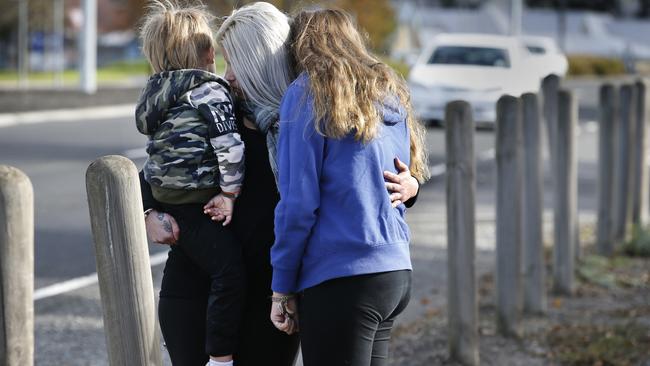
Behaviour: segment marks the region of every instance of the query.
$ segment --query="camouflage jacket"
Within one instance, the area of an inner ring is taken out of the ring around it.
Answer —
[[[149,137],[147,147],[148,159],[143,167],[145,178],[152,186],[166,189],[193,190],[220,187],[223,192],[238,192],[241,186],[244,174],[244,145],[237,129],[228,83],[217,75],[201,70],[176,70],[163,72],[151,76],[138,101],[135,116],[138,130]]]

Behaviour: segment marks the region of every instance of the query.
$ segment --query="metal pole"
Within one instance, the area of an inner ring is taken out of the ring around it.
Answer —
[[[558,42],[560,47],[562,51],[566,53],[566,35],[567,21],[566,17],[567,7],[567,0],[560,0],[560,4],[558,12]]]
[[[97,0],[83,0],[83,16],[84,21],[82,29],[80,47],[80,73],[81,89],[84,93],[93,94],[97,91],[96,70],[97,36]]]
[[[64,0],[54,0],[53,5],[53,26],[54,36],[56,40],[55,43],[55,70],[54,83],[55,87],[60,88],[63,86],[63,73],[65,68],[64,47],[65,33]]]
[[[522,32],[523,3],[523,0],[511,0],[511,4],[510,11],[511,9],[510,28],[510,32],[512,36],[520,36]]]
[[[19,84],[19,88],[27,88],[28,84],[29,54],[28,13],[29,8],[28,5],[28,0],[18,0],[18,62]]]

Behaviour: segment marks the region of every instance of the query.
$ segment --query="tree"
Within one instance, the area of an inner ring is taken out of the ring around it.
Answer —
[[[335,6],[350,12],[357,20],[359,27],[368,34],[370,42],[370,46],[377,51],[384,51],[388,38],[395,28],[396,24],[394,11],[390,4],[389,0],[266,0],[280,9],[289,13],[297,11],[301,8],[313,6]],[[233,9],[257,1],[255,0],[232,0],[228,1],[218,0],[213,0],[205,2],[215,13],[221,16],[228,15]]]
[[[396,26],[395,14],[393,8],[388,0],[335,0],[334,5],[348,11],[356,17],[359,27],[368,34],[371,48],[379,52],[386,50],[388,38],[392,33]]]

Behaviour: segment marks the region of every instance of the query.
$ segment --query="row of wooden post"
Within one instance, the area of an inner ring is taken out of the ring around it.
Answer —
[[[550,75],[542,83],[543,107],[537,94],[525,94],[520,97],[502,96],[497,103],[496,142],[497,185],[496,194],[496,322],[499,334],[519,337],[522,313],[537,315],[545,313],[546,305],[543,223],[542,123],[546,125],[553,190],[553,292],[562,295],[571,295],[574,291],[575,262],[581,255],[579,236],[577,197],[578,183],[577,164],[578,103],[573,92],[560,89],[560,78]],[[616,244],[625,240],[629,228],[646,225],[648,218],[648,181],[646,127],[647,120],[646,83],[640,81],[633,85],[623,85],[620,89],[620,100],[613,85],[603,85],[600,94],[599,179],[597,248],[600,254],[611,255]],[[466,365],[478,365],[478,318],[475,270],[475,191],[474,124],[469,103],[458,101],[448,104],[445,117],[447,152],[448,287],[449,344],[451,358]]]
[[[649,212],[647,152],[647,84],[641,80],[633,84],[626,84],[618,88],[608,83],[600,88],[599,104],[601,108],[599,138],[599,180],[597,249],[600,254],[609,255],[613,253],[616,247],[625,241],[630,233],[630,228],[648,225]]]

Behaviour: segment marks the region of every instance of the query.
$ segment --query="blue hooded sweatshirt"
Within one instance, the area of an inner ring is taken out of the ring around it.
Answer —
[[[396,208],[392,208],[383,175],[384,170],[396,172],[394,161],[395,156],[409,165],[410,143],[405,111],[397,102],[385,103],[382,107],[384,122],[380,127],[378,137],[366,144],[355,140],[353,136],[337,139],[327,138],[316,132],[314,123],[313,98],[310,94],[308,77],[304,73],[287,88],[280,107],[280,135],[278,145],[279,187],[281,199],[275,210],[275,242],[271,250],[271,260],[273,268],[272,290],[284,293],[296,292],[334,278],[407,269],[411,269],[409,250],[410,233],[404,217],[405,209],[403,204]]]

